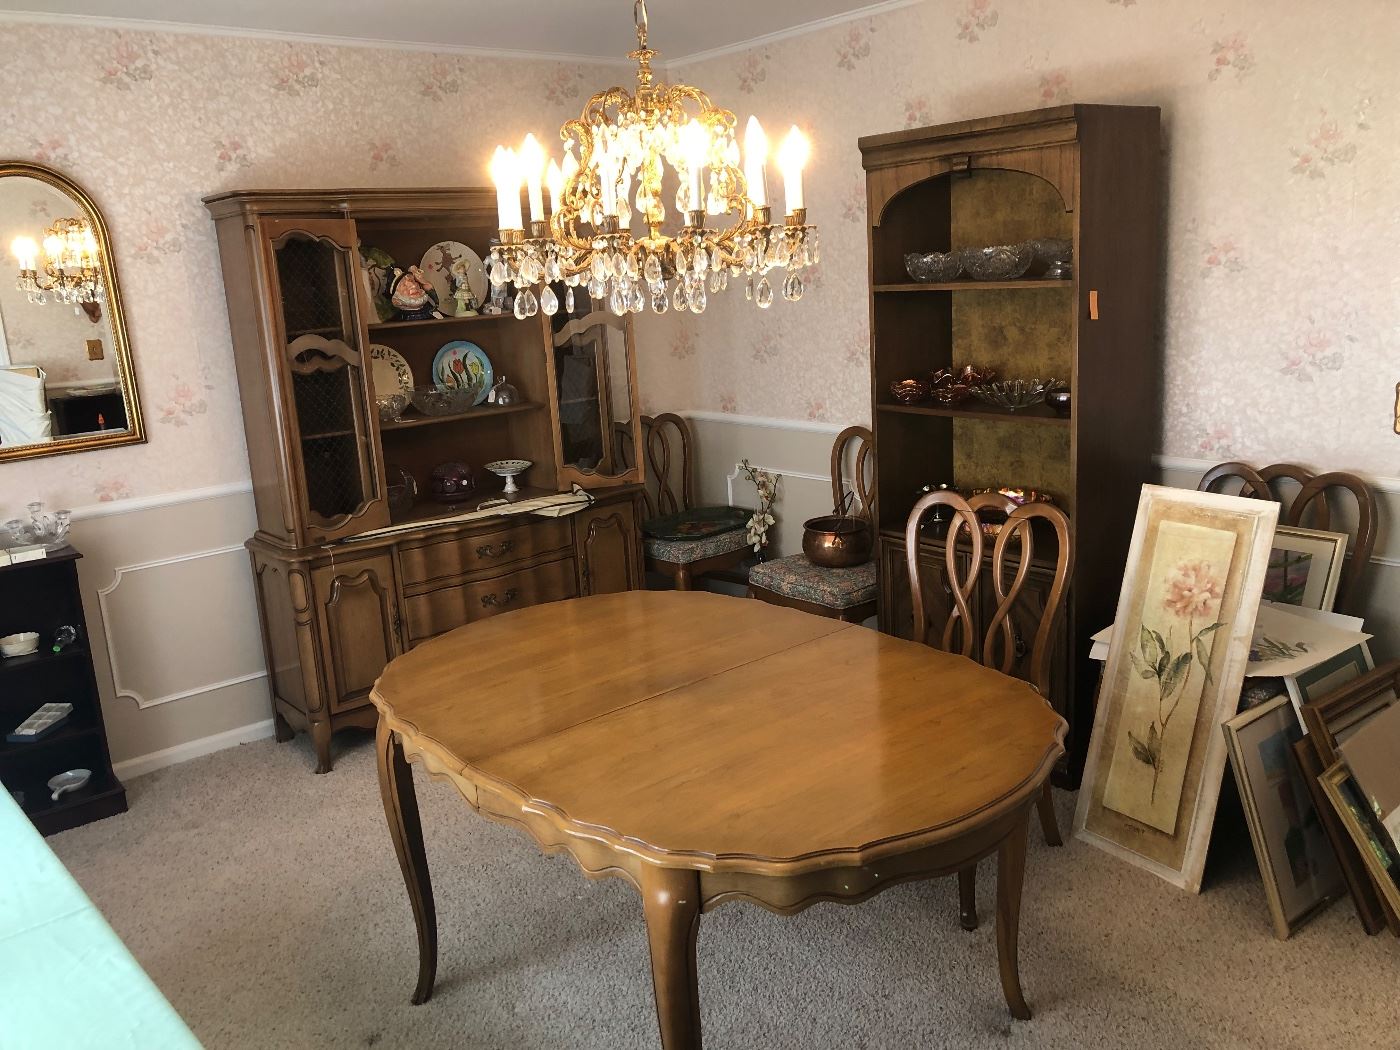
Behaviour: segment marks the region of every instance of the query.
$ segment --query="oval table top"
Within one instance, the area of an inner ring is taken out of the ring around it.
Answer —
[[[597,839],[665,866],[704,870],[807,869],[869,860],[943,841],[1027,802],[1062,753],[1066,722],[1028,685],[965,659],[865,628],[751,600],[706,593],[634,591],[549,603],[471,623],[421,645],[390,663],[370,695],[386,721],[433,768],[556,824],[568,834]]]

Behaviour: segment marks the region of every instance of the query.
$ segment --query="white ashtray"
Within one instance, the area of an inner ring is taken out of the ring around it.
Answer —
[[[23,632],[0,637],[0,652],[6,657],[15,657],[33,654],[38,650],[39,640],[39,634],[35,632]]]

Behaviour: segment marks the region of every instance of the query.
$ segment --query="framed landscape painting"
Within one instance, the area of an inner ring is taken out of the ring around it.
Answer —
[[[1270,555],[1263,596],[1267,600],[1287,605],[1329,612],[1333,607],[1344,564],[1348,539],[1345,534],[1303,528],[1281,524],[1276,530]]]
[[[1343,876],[1293,752],[1293,744],[1302,737],[1302,729],[1288,697],[1280,694],[1226,722],[1223,728],[1263,882],[1276,936],[1283,940],[1331,901],[1346,893]]]
[[[1148,485],[1141,494],[1075,817],[1075,835],[1193,892],[1198,892],[1225,763],[1226,743],[1219,727],[1236,713],[1279,509],[1275,502]]]

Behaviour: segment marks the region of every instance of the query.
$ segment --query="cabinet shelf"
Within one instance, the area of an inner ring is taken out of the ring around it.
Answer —
[[[16,755],[34,753],[39,753],[84,737],[95,735],[100,731],[95,725],[66,725],[51,732],[38,740],[20,743],[7,741],[0,737],[0,755]]]
[[[966,418],[1070,426],[1071,417],[1058,415],[1054,410],[1043,404],[1013,411],[979,403],[975,406],[944,407],[933,404],[913,404],[883,403],[876,406],[880,412],[959,418]]]
[[[302,435],[300,440],[307,441],[326,440],[354,436],[356,431],[349,429],[335,431],[323,432],[312,434]]]
[[[492,315],[482,314],[476,316],[432,318],[418,320],[377,322],[368,324],[368,331],[375,332],[411,328],[488,323],[508,319],[515,320],[513,312]]]
[[[0,675],[38,667],[47,667],[56,663],[65,662],[77,656],[86,656],[86,649],[81,646],[70,646],[58,653],[54,653],[44,648],[35,653],[27,655],[0,659]]]
[[[387,432],[421,427],[438,424],[444,424],[535,411],[544,407],[539,402],[520,402],[509,406],[482,406],[463,412],[449,415],[437,416],[416,415],[402,418],[398,421],[380,424],[380,432]]]
[[[1017,279],[1005,281],[960,280],[951,282],[913,282],[880,284],[874,285],[873,291],[880,294],[961,291],[985,291],[1059,288],[1074,288],[1074,280],[1042,279]]]

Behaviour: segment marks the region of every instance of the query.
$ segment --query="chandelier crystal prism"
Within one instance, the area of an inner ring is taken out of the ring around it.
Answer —
[[[779,293],[791,302],[803,296],[802,270],[819,262],[818,230],[807,222],[801,180],[811,150],[805,137],[794,125],[776,153],[784,185],[785,221],[773,223],[767,184],[769,141],[755,117],[748,118],[741,155],[734,113],[714,105],[702,90],[683,84],[654,83],[645,0],[635,0],[634,10],[638,47],[628,55],[638,63],[636,93],[615,86],[591,97],[579,117],[562,125],[563,161],[550,160],[533,135],[527,136],[519,150],[496,149],[490,168],[497,195],[500,244],[491,249],[487,265],[493,294],[504,297],[507,284],[515,286],[514,313],[519,318],[556,312],[561,304],[551,284],[565,283],[565,309],[572,309],[575,288],[584,287],[591,299],[617,314],[705,310],[710,294],[724,291],[732,278],[745,281],[746,298],[765,310],[775,301],[773,270],[784,270]],[[528,190],[528,236],[521,207],[522,182]],[[544,189],[548,189],[551,213],[545,214]],[[665,233],[671,203],[676,216]]]

